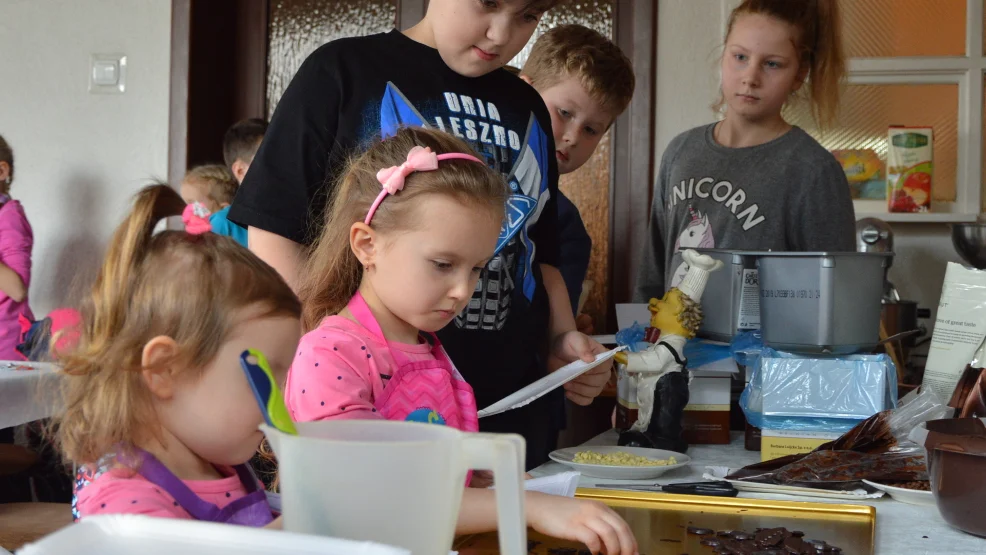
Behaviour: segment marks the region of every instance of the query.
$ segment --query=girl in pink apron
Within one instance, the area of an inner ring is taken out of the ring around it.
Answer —
[[[434,333],[449,323],[469,303],[481,269],[492,256],[502,222],[508,189],[500,177],[449,135],[408,130],[370,150],[351,167],[337,195],[331,220],[311,257],[309,271],[301,287],[305,323],[309,331],[302,339],[286,383],[285,398],[292,417],[298,421],[346,418],[406,420],[448,425],[467,432],[478,431],[477,408],[472,388],[461,377]],[[430,147],[418,146],[413,139],[422,137]]]
[[[82,307],[78,347],[62,355],[63,410],[56,418],[56,439],[66,459],[81,470],[72,511],[76,517],[124,513],[228,523],[257,527],[277,524],[262,486],[247,464],[263,439],[258,427],[263,419],[239,365],[239,355],[249,347],[264,351],[279,377],[285,376],[300,335],[300,302],[275,271],[230,238],[212,234],[167,184],[147,187],[137,195],[134,208],[115,233],[91,294]],[[162,218],[184,213],[187,230],[152,232]]]
[[[450,135],[432,130],[403,128],[393,137],[378,143],[352,162],[336,188],[329,217],[302,273],[299,294],[303,303],[303,324],[305,331],[287,378],[284,398],[295,421],[335,419],[386,419],[448,425],[467,432],[478,431],[477,407],[472,388],[465,383],[434,334],[461,313],[471,301],[480,273],[496,251],[510,188],[502,177],[474,155],[466,144]],[[602,537],[609,536],[605,552],[631,554],[637,545],[624,521],[604,505],[529,492],[526,497],[528,524],[543,533],[587,543],[595,551],[603,550]],[[492,491],[466,487],[457,533],[470,533],[496,528]],[[492,297],[481,302],[498,302]]]

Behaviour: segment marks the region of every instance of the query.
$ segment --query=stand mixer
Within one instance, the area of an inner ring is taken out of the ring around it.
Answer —
[[[894,236],[891,227],[885,222],[876,218],[866,218],[856,221],[856,243],[858,252],[883,253],[894,253]],[[900,295],[889,279],[889,270],[893,262],[891,258],[886,268],[883,302],[900,302]]]
[[[899,333],[920,329],[917,322],[919,318],[930,318],[929,309],[919,309],[916,301],[902,300],[898,291],[889,278],[889,264],[885,281],[881,322],[887,337],[893,336]],[[894,236],[892,228],[885,222],[876,218],[863,218],[856,223],[857,252],[894,252]],[[899,340],[901,363],[906,366],[910,352],[919,338],[913,335]],[[981,235],[984,240],[982,250],[982,261],[986,264],[986,226],[982,226]]]

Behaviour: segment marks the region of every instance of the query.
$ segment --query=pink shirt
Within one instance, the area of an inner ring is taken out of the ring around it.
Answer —
[[[325,318],[318,327],[303,337],[288,375],[285,388],[285,401],[294,421],[314,421],[328,419],[383,419],[374,406],[396,368],[390,349],[398,349],[411,361],[435,360],[431,345],[424,341],[414,345],[393,342],[389,345],[358,323],[338,315]]]
[[[80,518],[104,514],[134,514],[183,519],[192,519],[191,515],[181,507],[175,499],[165,491],[142,476],[128,469],[114,468],[100,475],[92,482],[78,492],[78,509]],[[184,484],[201,499],[220,508],[246,495],[246,490],[234,469],[223,466],[220,470],[226,477],[215,480],[183,480]]]
[[[9,200],[0,207],[0,262],[8,266],[18,274],[26,287],[30,286],[31,272],[31,253],[33,245],[33,233],[22,206],[17,200]],[[20,342],[21,328],[18,317],[21,313],[31,320],[35,319],[27,301],[16,302],[4,293],[0,291],[0,360],[24,360],[23,356],[15,349]]]

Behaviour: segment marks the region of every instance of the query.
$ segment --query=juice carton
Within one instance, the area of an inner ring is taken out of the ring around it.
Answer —
[[[887,188],[888,210],[892,212],[926,212],[930,209],[932,176],[933,129],[925,127],[890,127],[888,132],[887,179]]]

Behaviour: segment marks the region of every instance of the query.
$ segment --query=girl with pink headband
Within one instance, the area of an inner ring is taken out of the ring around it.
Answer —
[[[478,430],[477,406],[472,388],[464,381],[434,333],[450,323],[469,303],[481,270],[493,256],[509,190],[501,176],[478,159],[464,142],[443,132],[406,127],[351,162],[336,188],[324,228],[302,272],[299,295],[302,301],[304,334],[287,378],[284,395],[291,415],[297,422],[330,419],[388,419],[444,424],[470,433]],[[613,511],[601,504],[535,493],[527,493],[527,524],[544,533],[586,543],[595,552],[631,554],[637,547],[627,524]],[[473,533],[495,529],[495,501],[490,489],[466,488],[457,533]]]

